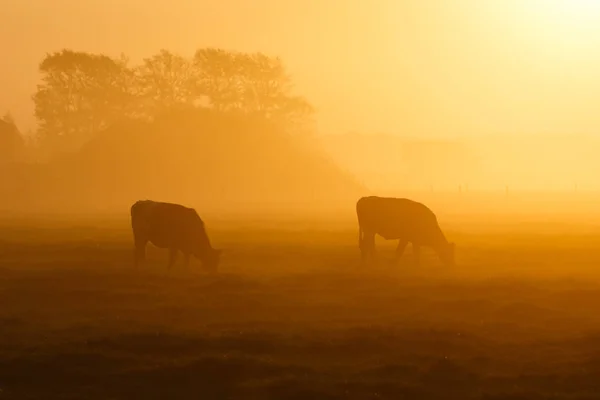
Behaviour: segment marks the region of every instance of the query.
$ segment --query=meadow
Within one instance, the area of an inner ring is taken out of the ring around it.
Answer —
[[[585,223],[499,223],[453,220],[443,227],[449,238],[457,243],[457,267],[445,268],[430,251],[424,251],[421,267],[412,266],[410,245],[399,265],[391,264],[395,243],[377,239],[380,264],[371,268],[360,268],[356,223],[352,216],[333,223],[212,220],[207,227],[214,246],[225,249],[219,275],[207,275],[195,259],[186,270],[181,261],[170,271],[166,269],[167,252],[148,246],[148,263],[137,270],[132,265],[132,237],[127,218],[102,218],[51,220],[4,219],[0,224],[0,399],[309,399],[597,399],[600,393],[600,228]]]

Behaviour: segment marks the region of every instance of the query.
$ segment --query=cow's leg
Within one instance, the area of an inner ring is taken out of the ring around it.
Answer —
[[[175,248],[170,248],[169,251],[169,260],[167,268],[170,269],[175,263],[177,258],[177,254],[178,250]]]
[[[367,243],[370,257],[371,258],[371,262],[373,265],[377,264],[377,257],[375,245],[375,239],[376,233],[371,233],[373,234],[369,234]]]
[[[395,252],[395,262],[398,263],[404,252],[407,245],[408,245],[408,241],[403,240],[399,240],[398,245]]]
[[[190,253],[184,252],[184,265],[186,269],[189,269]]]
[[[414,260],[414,265],[418,267],[420,264],[420,257],[421,253],[420,249],[420,245],[418,244],[413,243],[412,245]]]
[[[135,238],[134,241],[134,266],[137,268],[140,262],[145,260],[145,248],[148,240],[144,240],[139,238]]]
[[[360,244],[361,258],[361,265],[362,267],[366,266],[368,254],[368,250],[366,245],[366,241],[363,239]]]
[[[370,232],[365,232],[362,240],[361,249],[361,266],[365,266],[368,260],[369,256],[374,260],[375,242],[375,234]]]
[[[367,255],[367,250],[365,236],[367,235],[363,232],[359,232],[359,247],[361,254],[361,266],[365,266],[366,265]]]

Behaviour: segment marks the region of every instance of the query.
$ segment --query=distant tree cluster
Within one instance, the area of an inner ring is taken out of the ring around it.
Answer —
[[[191,59],[164,50],[144,60],[141,65],[131,66],[125,56],[116,59],[104,55],[68,50],[47,54],[39,66],[43,78],[33,97],[38,125],[38,136],[40,140],[61,147],[77,147],[92,138],[95,133],[106,128],[123,119],[138,119],[151,120],[162,113],[182,107],[211,109],[217,112],[246,114],[261,117],[289,127],[309,121],[314,109],[304,98],[292,94],[292,82],[280,58],[267,56],[261,53],[241,53],[212,48],[199,49]]]
[[[25,147],[25,142],[15,123],[14,119],[10,113],[7,113],[0,118],[0,165],[5,163],[17,161],[21,159],[24,153]]]

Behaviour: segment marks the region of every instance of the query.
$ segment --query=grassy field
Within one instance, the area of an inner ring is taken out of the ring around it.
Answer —
[[[395,243],[378,240],[381,263],[377,268],[360,269],[355,221],[328,226],[314,225],[212,223],[208,229],[215,247],[225,248],[220,275],[208,276],[194,260],[187,271],[180,262],[171,272],[166,270],[167,252],[148,247],[149,264],[135,271],[132,265],[132,242],[128,221],[103,221],[99,219],[76,223],[4,221],[0,227],[0,399],[511,399],[600,399],[600,231],[592,227],[515,225],[483,230],[476,224],[449,226],[446,234],[457,243],[457,267],[446,269],[427,251],[421,268],[412,267],[410,246],[399,266],[390,265]]]

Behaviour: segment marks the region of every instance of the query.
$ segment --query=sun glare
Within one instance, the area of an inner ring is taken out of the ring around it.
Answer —
[[[547,3],[547,7],[553,7],[559,11],[566,13],[579,14],[587,15],[591,12],[598,12],[600,9],[600,0],[547,0],[543,3]]]
[[[530,4],[533,6],[531,11],[539,15],[552,18],[556,22],[573,23],[577,24],[583,22],[597,20],[600,15],[600,0],[534,0],[536,1],[524,3],[525,4]]]
[[[589,57],[596,53],[596,49],[600,42],[600,0],[523,0],[521,5],[526,17],[527,30],[533,33],[533,37],[543,40],[545,47],[561,54],[566,57]]]

